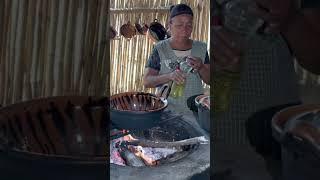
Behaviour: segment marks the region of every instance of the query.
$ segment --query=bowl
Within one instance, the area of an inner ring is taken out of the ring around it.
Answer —
[[[116,94],[110,97],[110,115],[111,121],[116,127],[126,129],[147,129],[155,126],[160,120],[161,114],[168,104],[166,100],[155,95],[150,93],[140,92],[126,92],[122,93]]]
[[[167,101],[160,98],[150,93],[140,92],[124,92],[126,93],[121,93],[113,95],[110,98],[110,106],[112,110],[126,112],[137,112],[135,113],[144,112],[153,112],[162,110],[167,107]]]

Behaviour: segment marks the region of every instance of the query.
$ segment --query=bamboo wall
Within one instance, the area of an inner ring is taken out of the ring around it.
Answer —
[[[192,7],[194,14],[194,26],[192,38],[196,40],[200,40],[209,43],[209,31],[209,13],[210,7],[209,0],[159,0],[155,1],[149,0],[113,0],[110,5],[110,25],[114,27],[119,32],[121,26],[129,21],[133,24],[138,21],[141,24],[145,23],[150,24],[154,19],[158,19],[161,24],[165,26],[168,16],[170,4],[185,3]],[[110,57],[111,55],[110,64],[111,71],[110,78],[110,93],[114,94],[127,91],[153,91],[150,89],[144,89],[142,82],[142,78],[144,71],[146,61],[152,50],[153,44],[146,36],[141,35],[137,35],[129,40],[121,36],[120,39],[110,41]],[[128,10],[128,8],[132,8],[132,10]]]
[[[18,101],[47,96],[76,94],[83,95],[102,95],[107,93],[108,86],[109,82],[107,82],[109,69],[107,65],[109,57],[107,52],[109,46],[106,40],[107,21],[109,5],[109,0],[0,0],[0,104],[4,105],[13,103]]]

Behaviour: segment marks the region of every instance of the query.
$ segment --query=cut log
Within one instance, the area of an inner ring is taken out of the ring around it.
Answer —
[[[208,144],[208,140],[203,136],[198,136],[200,137],[196,137],[179,141],[171,142],[156,142],[148,140],[145,140],[141,139],[128,142],[122,142],[128,145],[140,146],[145,147],[162,148],[168,148],[184,146],[188,145],[199,144]]]

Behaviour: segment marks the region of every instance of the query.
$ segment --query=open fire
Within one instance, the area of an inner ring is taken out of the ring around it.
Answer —
[[[143,139],[137,139],[132,136],[128,131],[124,130],[120,131],[114,130],[113,131],[112,139],[110,145],[110,163],[111,163],[123,166],[134,166],[138,167],[145,166],[153,166],[161,164],[164,162],[168,162],[176,160],[186,155],[186,153],[193,147],[200,143],[203,144],[207,144],[208,141],[202,136],[178,141],[167,142],[163,141],[155,141]],[[118,137],[122,135],[122,137]]]
[[[174,153],[181,152],[182,149],[178,149],[174,147],[172,148],[162,148],[146,147],[131,145],[126,145],[126,142],[134,142],[138,140],[134,138],[129,134],[122,137],[117,138],[112,140],[110,144],[110,163],[117,164],[117,165],[126,166],[126,165],[131,166],[154,166],[159,164],[162,159],[166,158],[170,155],[173,155]]]
[[[170,112],[162,113],[163,120],[159,124],[159,126],[151,128],[147,130],[133,130],[129,132],[129,130],[120,130],[115,127],[111,127],[110,136],[110,163],[122,166],[155,166],[160,164],[164,164],[176,161],[186,156],[198,148],[199,144],[208,144],[208,140],[203,136],[195,137],[194,130],[187,125],[181,120],[182,116],[180,115],[176,115]]]

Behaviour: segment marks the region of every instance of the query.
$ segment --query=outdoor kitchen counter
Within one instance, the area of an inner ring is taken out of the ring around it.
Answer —
[[[110,165],[110,180],[133,180],[135,179],[140,180],[145,179],[158,180],[162,180],[166,179],[171,180],[185,180],[189,179],[196,174],[202,173],[210,167],[210,143],[208,144],[200,144],[197,150],[193,152],[187,156],[179,160],[169,164],[166,164],[153,167],[133,167],[125,166],[125,167],[114,165]],[[183,120],[190,124],[198,131],[210,141],[209,134],[202,130],[195,120],[194,116],[190,113],[183,116]]]

